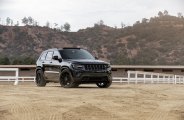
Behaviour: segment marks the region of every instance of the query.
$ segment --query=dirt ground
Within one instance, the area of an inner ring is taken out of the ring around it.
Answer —
[[[37,87],[32,84],[27,85],[20,85],[16,86],[10,85],[0,85],[0,120],[184,120],[184,85],[168,85],[164,84],[144,85],[136,85],[132,84],[130,85],[120,84],[122,85],[113,84],[110,88],[106,89],[102,89],[98,88],[94,85],[83,85],[78,88],[67,89],[61,87],[57,84],[50,84],[45,87]]]

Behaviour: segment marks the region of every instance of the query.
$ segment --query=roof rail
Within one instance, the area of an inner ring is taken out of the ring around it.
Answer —
[[[81,49],[81,48],[69,47],[65,47],[62,49]]]
[[[58,50],[58,48],[50,48],[52,49],[47,49],[47,51],[52,50]]]

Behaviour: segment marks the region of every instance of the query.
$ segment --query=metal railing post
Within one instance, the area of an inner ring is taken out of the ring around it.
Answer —
[[[165,80],[165,75],[163,75],[163,79],[162,83],[166,83],[165,82],[166,78]]]
[[[144,85],[146,82],[146,75],[145,72],[143,78],[144,76]]]
[[[151,82],[153,85],[153,74],[151,74]]]
[[[174,84],[177,84],[176,78],[177,79],[176,75],[174,75]]]
[[[137,82],[138,75],[137,77],[138,73],[136,71],[135,73],[135,77],[136,81],[135,81],[137,85],[138,80]]]
[[[128,79],[128,84],[130,84],[130,71],[126,72],[128,73],[128,78],[127,81]]]
[[[159,72],[157,75],[157,85],[159,82]]]
[[[18,85],[18,83],[19,71],[17,67],[15,75],[15,80],[14,85]]]
[[[120,80],[120,83],[123,83],[122,77]]]

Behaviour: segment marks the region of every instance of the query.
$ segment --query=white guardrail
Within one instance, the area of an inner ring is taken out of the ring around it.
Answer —
[[[150,84],[164,84],[162,83],[171,84],[184,84],[184,76],[180,75],[169,74],[159,73],[148,72],[138,71],[129,71],[127,72],[128,76],[127,78],[119,77],[113,77],[113,82],[124,83],[128,83],[128,84],[132,83],[139,84],[137,83]]]
[[[113,82],[116,83],[125,83],[130,84],[132,83],[137,84],[141,83],[146,84],[158,84],[162,83],[171,84],[184,84],[184,76],[180,75],[169,74],[159,73],[148,72],[138,71],[127,71],[128,77],[113,77]],[[17,68],[0,68],[0,71],[11,71],[15,72],[15,76],[0,76],[0,82],[14,82],[14,85],[18,85],[18,82],[35,82],[35,78],[34,76],[30,77],[31,76],[25,76],[19,77],[19,69]]]
[[[18,82],[35,82],[35,77],[25,76],[19,77],[19,69],[17,68],[0,68],[0,71],[13,72],[15,72],[15,76],[0,76],[0,82],[14,82],[14,85],[18,85]]]

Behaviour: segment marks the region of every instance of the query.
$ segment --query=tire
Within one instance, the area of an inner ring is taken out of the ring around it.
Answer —
[[[79,86],[80,85],[75,83],[70,71],[68,69],[64,69],[61,73],[60,78],[60,85],[65,88],[74,88]]]
[[[105,82],[99,82],[95,84],[100,88],[108,88],[112,83],[112,79],[108,77],[108,80]]]
[[[38,70],[36,73],[36,85],[40,87],[45,87],[47,82],[46,81],[43,76],[43,74],[42,70]]]

